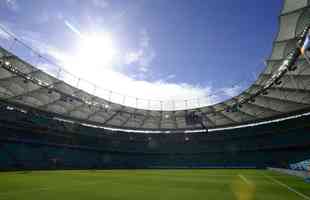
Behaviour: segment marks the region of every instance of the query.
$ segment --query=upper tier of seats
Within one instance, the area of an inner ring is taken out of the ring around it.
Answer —
[[[28,110],[1,102],[0,109],[0,169],[25,168],[30,169],[59,167],[60,168],[100,168],[109,167],[113,168],[144,167],[201,167],[228,166],[259,167],[284,165],[309,158],[310,150],[310,116],[305,115],[300,117],[261,125],[227,130],[222,130],[205,133],[171,133],[145,134],[147,133],[113,131],[88,125],[57,119],[52,115],[35,110]]]

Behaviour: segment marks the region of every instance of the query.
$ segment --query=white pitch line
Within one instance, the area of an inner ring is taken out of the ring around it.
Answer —
[[[310,200],[310,197],[305,195],[305,194],[302,193],[297,191],[297,190],[294,189],[280,181],[279,181],[272,177],[267,175],[263,174],[264,176],[275,183],[279,184],[280,186],[284,187],[290,191],[293,192],[301,197],[303,197],[305,199]]]
[[[251,183],[244,175],[240,174],[237,175],[246,183],[246,184],[251,185]]]

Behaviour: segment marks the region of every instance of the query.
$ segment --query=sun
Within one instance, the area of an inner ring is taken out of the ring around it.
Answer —
[[[70,54],[65,54],[61,57],[60,62],[61,65],[65,66],[63,73],[63,77],[65,77],[71,84],[76,85],[78,84],[80,88],[81,87],[86,85],[87,88],[93,88],[93,85],[98,83],[102,81],[104,76],[115,69],[119,60],[121,56],[121,53],[118,48],[116,48],[114,37],[108,32],[99,31],[90,33],[84,33],[76,31],[74,32],[78,36],[76,40],[73,48]],[[83,81],[79,81],[82,79]]]
[[[104,68],[111,67],[112,63],[116,56],[117,52],[112,38],[110,34],[106,33],[91,33],[93,34],[82,35],[79,42],[76,57],[75,59],[77,59],[80,65],[86,66],[90,68],[96,67],[97,68]]]

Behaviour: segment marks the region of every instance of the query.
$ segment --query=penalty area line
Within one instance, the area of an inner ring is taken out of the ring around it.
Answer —
[[[310,197],[296,190],[282,182],[272,177],[265,174],[263,174],[263,176],[275,183],[276,183],[281,186],[296,194],[305,199],[310,200]]]
[[[246,184],[251,185],[251,183],[244,175],[240,174],[237,175],[246,183]]]

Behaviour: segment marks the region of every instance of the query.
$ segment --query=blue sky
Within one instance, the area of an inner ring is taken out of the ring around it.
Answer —
[[[237,94],[251,84],[264,67],[263,61],[267,59],[271,53],[272,43],[278,30],[278,17],[283,1],[257,0],[250,1],[238,0],[210,0],[206,1],[194,0],[127,0],[55,0],[51,1],[43,0],[1,0],[0,5],[0,24],[30,46],[36,49],[43,55],[63,66],[68,71],[103,88],[131,96],[145,99],[164,100],[180,100],[180,107],[184,99],[201,99],[199,105],[213,104]],[[55,67],[38,61],[36,66],[51,73],[55,73]],[[4,33],[0,31],[0,45],[7,47],[9,42]],[[62,78],[73,85],[77,84],[76,79],[64,74]],[[16,44],[11,50],[20,55],[25,55]],[[85,81],[78,86],[92,91],[90,84]],[[105,97],[104,90],[97,89],[96,94]],[[98,43],[97,51],[89,50]]]

